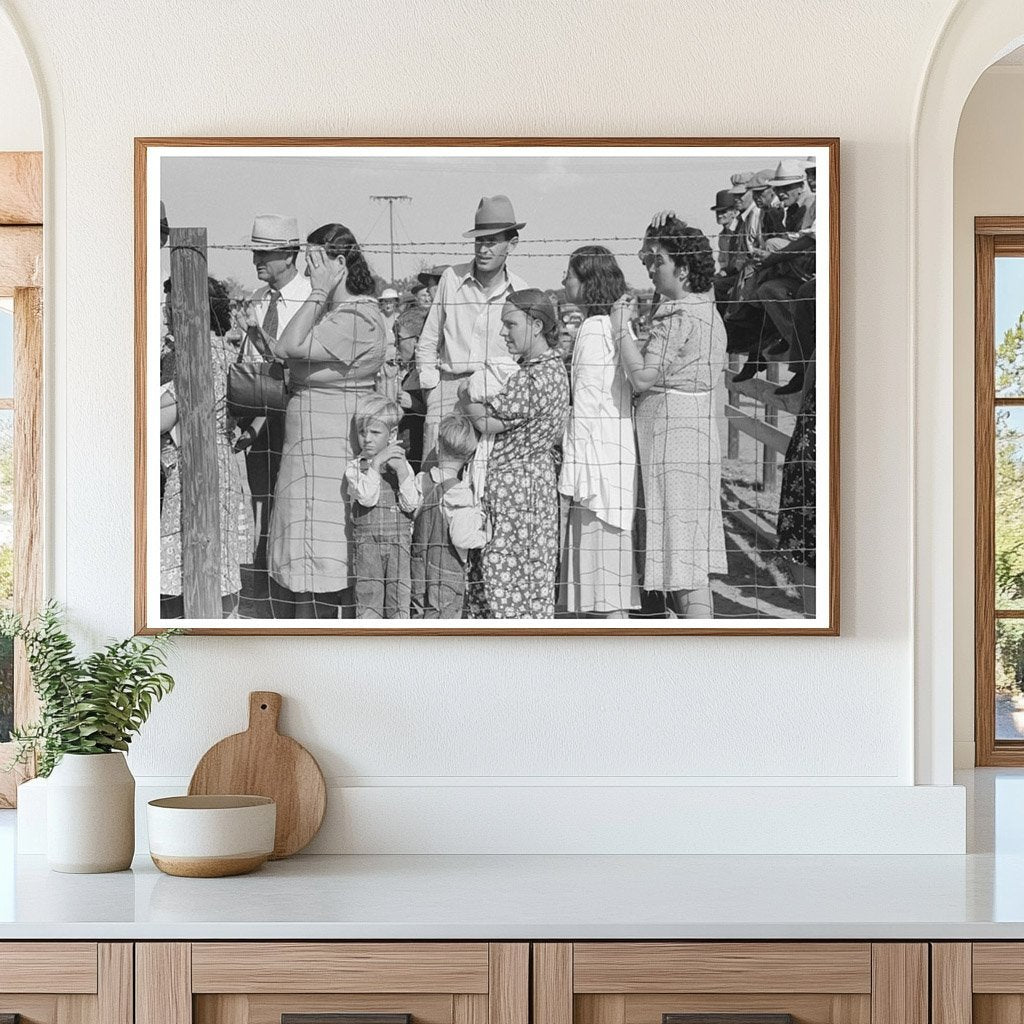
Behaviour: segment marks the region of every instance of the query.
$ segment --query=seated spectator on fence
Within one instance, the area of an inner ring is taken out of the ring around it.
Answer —
[[[406,619],[410,617],[411,583],[411,534],[413,518],[422,501],[415,476],[397,437],[402,412],[398,404],[379,394],[372,394],[360,401],[355,419],[359,453],[347,466],[344,476],[344,490],[350,502],[355,552],[355,597],[357,618]]]
[[[586,312],[572,352],[572,406],[563,441],[564,460],[559,479],[559,491],[570,499],[559,583],[565,597],[558,603],[569,615],[626,618],[629,610],[641,606],[634,565],[633,526],[636,501],[636,449],[632,419],[632,393],[622,367],[609,316],[612,305],[629,290],[615,257],[606,247],[594,245],[577,249],[570,257],[562,283],[568,298]]]
[[[816,165],[812,159],[805,168],[805,177],[807,189],[802,198],[801,202],[805,210],[804,222],[802,227],[803,231],[813,230],[816,223]]]
[[[775,175],[773,168],[756,172],[749,185],[753,201],[753,211],[746,222],[748,257],[735,285],[732,304],[723,316],[728,331],[728,349],[730,353],[747,352],[747,361],[734,378],[739,383],[767,368],[767,351],[781,341],[774,323],[766,314],[764,305],[757,299],[758,271],[762,260],[775,248],[784,245],[782,218],[784,213],[768,183]]]
[[[485,403],[467,403],[464,409],[479,433],[496,435],[483,498],[492,532],[481,559],[482,605],[473,612],[488,618],[552,619],[559,545],[559,508],[555,468],[555,450],[562,436],[568,409],[568,384],[564,365],[557,351],[557,324],[554,306],[538,288],[509,292],[501,312],[501,335],[520,368],[501,392]]]
[[[198,613],[191,609],[190,618],[237,617],[241,584],[240,565],[251,560],[254,542],[254,526],[248,482],[232,447],[239,430],[227,410],[227,382],[229,367],[236,357],[234,346],[224,338],[231,324],[230,303],[226,285],[211,277],[208,282],[212,378],[205,382],[216,423],[214,435],[217,469],[217,500],[219,511],[219,538],[193,538],[203,546],[196,559],[204,559],[204,552],[215,551],[219,560],[221,607]],[[181,416],[175,382],[176,340],[170,335],[168,354],[160,360],[162,388],[160,414],[163,495],[160,520],[161,540],[161,618],[169,619],[185,618],[183,575],[184,560],[182,515]],[[170,282],[165,282],[165,291],[169,302]]]
[[[710,576],[728,572],[721,501],[721,453],[713,397],[725,367],[726,331],[714,303],[713,280],[716,267],[707,236],[673,216],[658,214],[647,229],[640,255],[656,292],[664,298],[654,316],[649,338],[641,345],[632,332],[637,300],[626,295],[612,306],[611,321],[623,366],[636,398],[635,420],[643,499],[639,550],[643,554],[642,589],[663,593],[667,607],[678,617],[711,619],[714,615]]]
[[[738,199],[728,190],[722,190],[717,193],[716,202],[711,208],[715,213],[719,229],[717,252],[718,271],[714,280],[714,291],[720,314],[725,315],[736,283],[747,256],[746,234],[740,216]]]
[[[478,436],[471,422],[463,413],[457,411],[446,415],[439,426],[437,465],[417,476],[417,485],[422,497],[422,504],[416,516],[412,538],[412,618],[463,618],[466,591],[469,551],[481,549],[486,539],[485,515],[466,473],[466,465],[476,451]]]
[[[289,373],[289,392],[285,423],[285,438],[267,552],[276,617],[311,619],[349,615],[353,605],[350,513],[339,491],[345,468],[356,455],[352,424],[358,402],[373,391],[376,375],[385,357],[388,339],[376,298],[373,275],[350,229],[334,222],[316,229],[307,238],[307,268],[312,292],[273,345],[275,355],[286,362]]]
[[[739,211],[740,225],[745,235],[744,250],[747,255],[745,262],[749,262],[750,256],[754,248],[761,217],[761,210],[754,198],[754,186],[759,183],[758,175],[762,172],[744,172],[731,175],[732,186],[729,191],[736,199]]]
[[[814,303],[814,258],[815,238],[813,221],[808,222],[808,193],[802,167],[793,161],[782,161],[770,184],[777,194],[784,212],[783,221],[786,243],[767,256],[760,264],[757,296],[784,342],[793,375],[791,380],[777,389],[776,393],[782,395],[798,393],[803,389],[808,361],[813,357],[813,349],[804,348],[812,341],[805,330],[802,335],[797,329],[797,309],[799,304]]]

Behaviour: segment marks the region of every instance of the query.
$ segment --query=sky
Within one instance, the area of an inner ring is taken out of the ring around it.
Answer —
[[[1006,330],[1014,326],[1024,308],[1024,258],[1016,257],[1000,257],[996,259],[995,292],[995,330],[997,343],[1001,340]]]
[[[9,311],[0,307],[0,397],[13,397],[13,314]]]
[[[461,151],[459,156],[351,150],[302,156],[277,150],[257,155],[160,155],[159,186],[171,226],[207,227],[209,244],[246,244],[255,214],[273,213],[297,216],[302,238],[321,223],[344,222],[364,246],[372,269],[384,279],[390,278],[388,205],[370,200],[370,195],[410,195],[413,201],[395,205],[396,277],[401,278],[434,264],[460,262],[471,257],[471,243],[460,236],[470,228],[481,196],[503,194],[510,196],[518,219],[527,223],[509,266],[535,288],[559,289],[569,252],[592,240],[616,252],[629,285],[642,288],[650,284],[637,255],[644,230],[654,212],[668,208],[707,233],[718,232],[712,208],[717,190],[730,187],[730,173],[775,168],[781,156],[807,156],[802,152],[774,150],[718,152],[714,155],[686,156],[669,149],[651,156],[581,155],[579,151],[539,157],[480,150]],[[213,277],[230,276],[253,288],[257,283],[248,251],[210,250],[209,265]]]

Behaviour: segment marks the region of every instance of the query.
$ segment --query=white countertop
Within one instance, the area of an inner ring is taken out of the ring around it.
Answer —
[[[164,876],[149,863],[138,859],[132,871],[106,875],[76,876],[51,873],[40,856],[19,859],[13,892],[0,896],[0,938],[232,939],[705,939],[1024,938],[1024,856],[883,856],[879,857],[465,856],[300,857],[271,864],[254,874],[230,879],[193,880]]]
[[[0,812],[0,869],[0,908],[0,938],[165,939],[947,939],[1024,938],[1024,773],[978,772],[962,780],[969,790],[971,853],[964,856],[307,856],[269,864],[252,875],[226,879],[183,879],[162,875],[147,858],[137,858],[131,871],[105,875],[62,875],[49,871],[42,856],[13,857],[13,813]]]

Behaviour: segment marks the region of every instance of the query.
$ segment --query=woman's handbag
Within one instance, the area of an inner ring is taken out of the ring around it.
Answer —
[[[237,420],[250,420],[285,410],[288,398],[284,363],[272,360],[257,362],[242,362],[248,339],[243,339],[237,359],[229,368],[227,386],[227,406],[229,414]]]

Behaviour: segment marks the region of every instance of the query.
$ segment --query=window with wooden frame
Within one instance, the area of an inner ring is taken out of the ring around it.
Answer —
[[[0,153],[0,606],[13,608],[23,616],[31,616],[40,608],[42,589],[41,509],[42,324],[42,160],[41,153]],[[15,753],[9,730],[34,719],[37,708],[23,651],[0,642],[0,768],[6,767]],[[29,772],[0,772],[0,806],[15,806],[17,785]]]

